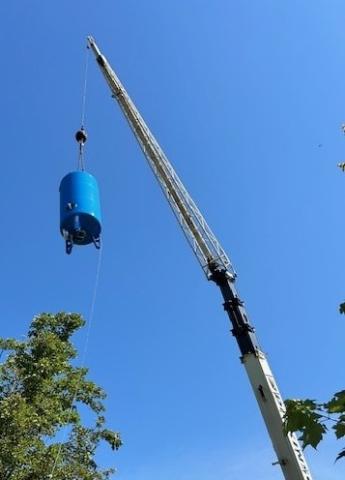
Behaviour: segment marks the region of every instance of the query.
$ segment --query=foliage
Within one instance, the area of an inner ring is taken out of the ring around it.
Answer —
[[[308,444],[316,449],[321,440],[323,439],[324,435],[329,429],[328,425],[331,424],[331,428],[338,439],[345,436],[345,390],[333,394],[335,395],[328,402],[322,403],[317,403],[313,400],[308,399],[304,400],[286,400],[286,406],[285,425],[286,431],[301,432],[300,439],[304,449]],[[345,456],[345,448],[338,455],[336,459],[337,460]]]
[[[337,439],[345,437],[345,389],[335,393],[329,401],[322,403],[317,403],[316,401],[308,399],[304,400],[288,400],[285,402],[286,406],[286,411],[284,424],[286,432],[301,432],[300,438],[303,448],[309,445],[316,449],[318,445],[328,431],[330,425],[335,434]],[[345,457],[345,447],[337,455],[336,460]],[[339,305],[339,312],[345,315],[345,302]]]
[[[102,440],[108,443],[113,450],[120,448],[121,442],[119,434],[105,427],[104,409],[103,401],[106,395],[101,388],[87,378],[88,369],[72,366],[72,360],[78,355],[70,340],[71,335],[85,324],[83,320],[78,314],[59,313],[55,315],[49,314],[42,314],[34,318],[26,340],[0,339],[0,351],[8,351],[0,368],[0,480],[107,480],[113,472],[113,469],[101,470],[95,460],[96,448]],[[83,425],[80,409],[84,404],[95,419],[91,426]],[[66,434],[61,434],[61,429],[67,430]],[[62,436],[64,440],[57,441]]]

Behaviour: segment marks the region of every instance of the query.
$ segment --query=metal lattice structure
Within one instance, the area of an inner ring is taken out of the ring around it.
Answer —
[[[89,37],[89,44],[96,55],[97,61],[102,67],[102,71],[112,92],[113,97],[117,100],[132,130],[170,205],[201,266],[209,278],[211,273],[209,267],[209,263],[215,263],[225,268],[233,275],[235,274],[229,259],[225,252],[183,184],[142,117],[115,73],[101,54],[93,38]]]

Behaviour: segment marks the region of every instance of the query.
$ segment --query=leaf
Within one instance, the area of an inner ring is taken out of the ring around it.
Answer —
[[[341,422],[343,421],[338,421],[337,424],[332,427],[335,431],[335,432],[337,439],[342,438],[344,435],[345,437],[345,423]]]
[[[345,449],[343,449],[337,456],[335,461],[337,461],[341,458],[345,457]]]
[[[327,427],[323,424],[313,419],[309,419],[306,425],[303,429],[303,432],[299,439],[302,441],[303,447],[311,445],[315,450],[322,439],[324,434],[327,430]]]
[[[301,432],[300,440],[302,441],[303,448],[310,444],[315,450],[317,446],[322,439],[328,428],[321,421],[322,415],[318,413],[320,406],[313,400],[307,399],[305,400],[288,400],[285,402],[286,406],[286,413],[284,419],[285,432]]]

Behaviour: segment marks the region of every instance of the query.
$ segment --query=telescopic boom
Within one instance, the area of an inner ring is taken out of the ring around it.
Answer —
[[[280,464],[285,480],[313,480],[296,436],[291,433],[285,434],[283,426],[283,417],[285,413],[285,406],[266,358],[260,347],[253,327],[250,323],[244,305],[235,288],[236,274],[228,257],[185,188],[178,176],[115,73],[106,59],[102,54],[92,37],[88,37],[88,44],[94,53],[98,64],[110,88],[113,98],[117,101],[169,203],[207,278],[217,284],[221,291],[224,301],[224,308],[228,315],[232,325],[232,332],[237,341],[241,354],[241,360],[245,368],[278,459],[274,464]]]

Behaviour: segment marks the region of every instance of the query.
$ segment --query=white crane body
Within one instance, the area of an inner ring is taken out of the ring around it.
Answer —
[[[295,434],[284,432],[284,422],[285,406],[267,360],[258,343],[254,329],[250,323],[242,301],[238,295],[235,286],[236,275],[228,257],[174,170],[172,166],[135,106],[116,74],[100,51],[93,38],[88,36],[88,43],[95,55],[98,64],[109,86],[113,96],[117,101],[143,151],[146,158],[202,268],[208,279],[216,283],[220,289],[224,300],[224,308],[228,315],[232,325],[232,332],[238,343],[241,353],[241,360],[244,365],[275,451],[278,460],[272,464],[279,464],[283,473],[285,480],[313,480],[311,475],[302,450]]]

